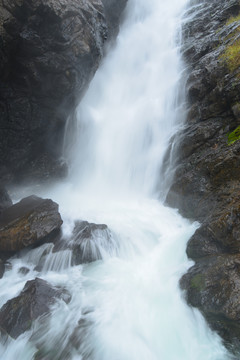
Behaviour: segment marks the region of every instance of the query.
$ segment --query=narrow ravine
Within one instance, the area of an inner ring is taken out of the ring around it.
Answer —
[[[65,143],[71,167],[68,179],[47,189],[37,189],[39,195],[52,198],[60,205],[60,211],[64,221],[63,230],[64,238],[68,240],[76,220],[84,220],[97,224],[106,224],[111,232],[110,238],[94,239],[100,243],[101,260],[82,265],[71,266],[71,252],[67,250],[57,253],[52,253],[52,245],[46,244],[9,261],[12,265],[1,280],[0,289],[1,306],[8,300],[20,292],[27,280],[37,277],[68,290],[72,297],[70,303],[59,300],[54,306],[51,315],[36,322],[32,330],[23,334],[17,339],[1,345],[0,359],[99,360],[226,360],[230,358],[219,337],[209,329],[199,312],[188,307],[179,288],[179,279],[191,264],[185,254],[186,243],[198,225],[181,217],[176,210],[165,207],[163,203],[171,178],[171,171],[165,171],[165,177],[161,177],[161,169],[170,138],[184,122],[184,67],[180,55],[180,32],[185,10],[188,5],[188,0],[129,0],[124,21],[115,45],[102,64],[77,111],[78,124],[73,131],[72,124],[68,124]],[[30,270],[26,275],[17,270],[25,266]],[[22,197],[22,192],[18,189],[15,196]],[[25,190],[29,194],[33,189]],[[37,267],[41,259],[41,267]]]

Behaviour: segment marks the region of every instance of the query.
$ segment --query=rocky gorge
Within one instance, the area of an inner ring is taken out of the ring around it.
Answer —
[[[172,185],[166,200],[169,205],[179,208],[181,213],[190,219],[200,221],[200,226],[188,242],[187,249],[187,256],[194,260],[196,264],[181,278],[181,287],[185,290],[186,298],[189,304],[200,309],[210,326],[221,335],[227,347],[238,352],[240,348],[240,324],[239,320],[240,292],[240,273],[239,269],[240,249],[240,189],[239,185],[240,165],[240,143],[238,133],[240,121],[240,3],[236,0],[229,1],[196,1],[192,2],[193,7],[187,15],[187,19],[183,27],[183,44],[182,51],[184,59],[188,67],[186,85],[188,112],[185,128],[177,134],[177,167]]]
[[[186,84],[188,113],[185,127],[175,136],[176,148],[176,172],[166,200],[167,205],[178,208],[182,215],[201,224],[188,242],[187,255],[196,262],[179,282],[189,304],[200,309],[213,330],[217,331],[232,352],[238,353],[240,349],[240,212],[239,163],[240,143],[237,130],[240,123],[240,5],[238,0],[223,1],[194,0],[184,22],[182,53],[187,69]],[[105,47],[116,35],[126,0],[57,1],[53,0],[1,0],[0,5],[0,127],[0,184],[18,183],[24,180],[43,180],[65,177],[67,172],[67,165],[61,157],[66,120],[74,116],[74,109],[85,92],[104,54]],[[48,269],[49,261],[61,262],[63,253],[72,266],[101,260],[101,250],[111,249],[115,237],[106,224],[96,224],[80,219],[75,222],[69,239],[62,237],[62,218],[54,201],[33,196],[28,197],[13,205],[4,187],[0,187],[0,279],[11,266],[9,258],[20,259],[32,251],[39,251],[38,258],[33,264],[35,279],[27,281],[17,296],[5,302],[0,310],[0,332],[3,342],[8,342],[34,327],[34,322],[45,318],[57,301],[67,304],[71,301],[71,294],[63,287],[54,286],[39,277],[42,270]],[[71,336],[67,346],[80,348],[81,337],[87,336],[85,315],[92,310],[86,310]],[[40,348],[33,359],[66,359],[70,354],[54,355],[48,352],[34,333],[30,340]],[[30,267],[19,267],[18,272],[24,276],[30,271]]]

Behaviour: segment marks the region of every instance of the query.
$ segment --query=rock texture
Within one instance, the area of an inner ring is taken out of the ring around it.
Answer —
[[[127,0],[107,0],[103,1],[99,0],[0,0],[0,179],[5,181],[27,179],[31,177],[43,179],[53,176],[60,177],[66,175],[66,165],[59,160],[62,148],[65,122],[74,110],[95,72],[103,55],[104,44],[109,34],[116,33],[120,16]],[[114,12],[114,3],[118,4]]]
[[[3,210],[4,210],[12,205],[12,201],[7,191],[4,187],[0,186],[0,214],[1,214]]]
[[[62,220],[58,210],[58,205],[49,199],[44,199],[34,196],[30,196],[23,199],[18,203],[3,211],[0,217],[0,252],[14,252],[25,248],[30,245],[37,244],[41,242],[48,241],[57,234],[62,224]]]
[[[199,307],[213,329],[217,330],[229,346],[240,347],[239,317],[240,275],[239,269],[240,239],[240,140],[228,145],[228,133],[236,129],[240,124],[240,4],[238,0],[215,0],[211,1],[196,1],[192,2],[193,7],[188,11],[188,19],[183,27],[183,53],[188,69],[188,76],[186,85],[188,105],[188,115],[185,128],[177,135],[178,143],[177,151],[178,157],[178,166],[172,186],[167,197],[167,203],[174,207],[178,207],[183,215],[189,218],[200,221],[201,225],[189,241],[187,248],[187,255],[196,261],[196,265],[189,270],[188,274],[183,277],[182,286],[186,291],[187,300],[193,306]]]
[[[73,232],[72,245],[72,261],[75,266],[82,263],[86,263],[102,259],[102,251],[106,249],[108,246],[111,247],[111,235],[107,225],[103,224],[95,224],[89,223],[85,221],[78,221],[75,225]]]
[[[0,310],[0,329],[2,329],[13,338],[16,338],[20,335],[31,328],[32,322],[42,315],[49,313],[51,305],[55,303],[57,298],[64,300],[67,304],[70,300],[71,296],[66,290],[52,287],[49,283],[37,277],[35,280],[28,281],[24,287],[20,295],[6,302]]]
[[[75,226],[73,230],[71,238],[67,240],[62,239],[56,242],[54,247],[53,252],[56,252],[68,249],[72,250],[72,265],[77,265],[85,263],[89,263],[103,258],[102,254],[111,252],[113,247],[112,235],[106,224],[98,224],[90,223],[86,221],[76,221]]]

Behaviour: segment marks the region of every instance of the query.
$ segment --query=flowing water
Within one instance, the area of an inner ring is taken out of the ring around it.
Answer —
[[[10,260],[12,267],[7,270],[0,284],[0,306],[20,292],[27,280],[40,277],[55,285],[64,287],[73,295],[70,304],[58,300],[50,316],[44,317],[35,323],[32,330],[23,334],[15,341],[8,340],[0,346],[2,360],[33,360],[36,349],[41,348],[46,355],[40,359],[55,360],[65,359],[76,360],[224,360],[230,359],[218,336],[210,331],[199,312],[187,306],[178,284],[180,277],[191,264],[185,256],[186,242],[198,226],[180,217],[176,210],[165,207],[163,201],[171,181],[171,165],[163,177],[161,170],[165,154],[172,136],[183,123],[184,117],[183,65],[179,56],[181,17],[187,5],[187,0],[129,0],[124,21],[115,45],[110,51],[96,75],[87,93],[76,112],[78,122],[75,129],[69,121],[65,141],[71,168],[69,177],[66,182],[47,189],[38,189],[38,194],[55,200],[60,206],[60,211],[64,221],[63,230],[65,239],[70,238],[75,220],[81,219],[100,224],[106,224],[111,232],[110,239],[96,237],[102,259],[85,265],[71,266],[71,251],[67,250],[54,254],[50,243]],[[18,271],[23,266],[30,270],[26,275]]]

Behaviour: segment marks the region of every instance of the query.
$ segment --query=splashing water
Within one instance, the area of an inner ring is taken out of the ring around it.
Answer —
[[[184,97],[181,80],[183,69],[179,53],[179,40],[177,35],[180,31],[181,15],[188,0],[128,0],[125,19],[114,48],[110,52],[97,73],[86,95],[77,110],[78,121],[75,140],[69,138],[71,123],[67,126],[66,143],[73,143],[67,154],[72,165],[68,181],[47,190],[38,190],[39,195],[51,197],[60,204],[60,211],[64,220],[63,231],[66,239],[70,236],[75,220],[81,219],[100,224],[107,224],[112,234],[110,242],[101,239],[100,251],[103,259],[85,265],[71,266],[71,251],[65,250],[60,253],[53,253],[53,245],[48,244],[23,254],[20,258],[11,259],[12,268],[6,271],[0,285],[0,306],[20,292],[26,281],[39,276],[54,285],[66,287],[73,297],[68,305],[59,300],[53,308],[50,316],[41,318],[34,325],[32,330],[23,334],[15,341],[8,339],[1,347],[1,359],[8,360],[18,359],[31,360],[39,347],[45,356],[40,359],[102,360],[225,360],[230,358],[217,335],[209,330],[199,312],[187,307],[178,286],[178,280],[191,264],[185,256],[186,243],[197,227],[181,217],[176,210],[166,208],[156,198],[156,189],[165,195],[171,178],[161,178],[160,171],[170,138],[182,124],[184,119]],[[26,275],[18,271],[24,265],[29,271]]]

